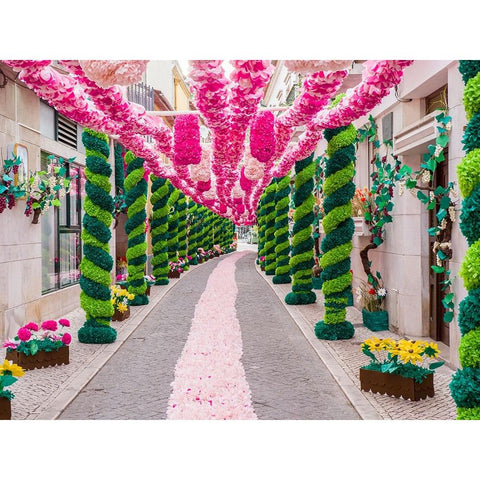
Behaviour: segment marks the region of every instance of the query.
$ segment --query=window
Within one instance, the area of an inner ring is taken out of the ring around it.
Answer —
[[[75,122],[60,114],[52,107],[42,100],[40,103],[40,130],[42,135],[78,151],[84,154],[84,148],[81,139],[83,128]]]
[[[81,217],[83,198],[82,192],[85,181],[83,169],[76,164],[69,164],[67,168],[67,176],[78,176],[72,180],[69,193],[62,197],[60,207],[51,207],[41,218],[42,240],[42,293],[47,293],[78,283],[80,276],[79,268],[81,257]],[[46,169],[48,153],[41,151],[41,157],[42,169]]]
[[[425,102],[426,106],[426,110],[425,114],[427,115],[433,112],[438,109],[444,109],[448,108],[448,92],[447,85],[443,86],[443,87],[426,97]]]

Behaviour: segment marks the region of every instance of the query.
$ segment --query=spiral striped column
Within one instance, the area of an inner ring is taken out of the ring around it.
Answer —
[[[146,209],[148,185],[146,181],[143,177],[145,172],[144,167],[144,159],[135,156],[130,150],[125,155],[125,161],[127,165],[127,175],[124,182],[126,194],[127,215],[128,219],[125,224],[125,230],[128,236],[126,257],[128,265],[127,291],[135,295],[134,299],[131,301],[131,305],[145,305],[150,302],[146,294],[147,284],[144,277],[147,257],[146,252],[147,248],[145,231]]]
[[[86,315],[86,321],[78,332],[78,338],[81,343],[91,343],[100,344],[115,342],[118,333],[110,325],[114,310],[110,300],[111,296],[110,289],[111,280],[110,273],[113,267],[113,261],[109,249],[109,242],[111,238],[111,225],[112,221],[113,201],[110,195],[111,187],[110,178],[112,170],[108,162],[110,152],[107,135],[85,128],[81,138],[86,150],[86,162],[85,175],[86,179],[85,192],[83,226],[81,237],[83,245],[83,256],[80,266],[81,274],[79,282],[81,287],[80,304]]]
[[[288,293],[284,300],[288,304],[307,304],[316,302],[316,296],[312,289],[312,268],[314,264],[313,254],[314,242],[312,234],[312,225],[314,218],[313,208],[315,200],[313,194],[315,165],[313,161],[313,152],[310,156],[295,163],[295,185],[294,204],[295,208],[292,245],[290,265],[293,278],[292,287],[292,292]]]
[[[168,258],[168,218],[167,218],[169,207],[168,208],[169,188],[166,179],[151,174],[150,177],[152,182],[151,187],[152,220],[151,225],[151,236],[153,257],[151,262],[153,269],[152,273],[155,278],[155,285],[166,285],[169,283],[168,276],[169,269]]]
[[[275,247],[275,204],[276,188],[277,179],[273,178],[270,184],[265,189],[266,196],[265,197],[265,272],[266,275],[275,275],[276,264]]]
[[[457,419],[480,420],[480,258],[480,61],[460,61],[459,69],[465,83],[465,87],[463,100],[468,123],[462,140],[466,154],[457,167],[457,173],[460,192],[463,198],[460,219],[460,229],[467,241],[468,247],[459,271],[460,276],[467,291],[467,295],[459,304],[458,324],[461,335],[459,350],[459,356],[461,367],[453,376],[450,385],[451,393],[457,407]]]
[[[118,195],[124,192],[124,162],[122,154],[122,144],[116,143],[114,148],[115,170],[115,190]]]
[[[179,216],[177,208],[177,202],[179,198],[180,192],[178,189],[176,189],[169,181],[170,195],[168,202],[169,207],[168,224],[168,262],[178,263],[178,224],[179,222],[178,218]]]
[[[187,200],[184,194],[181,191],[177,202],[178,220],[178,256],[182,258],[185,264],[184,270],[189,270],[188,261],[186,257],[187,253]]]
[[[193,258],[189,261],[191,265],[197,265],[198,263],[196,253],[197,253],[198,225],[198,211],[199,207],[197,203],[190,199],[188,206],[189,227],[188,232],[187,254]]]
[[[285,284],[291,282],[290,271],[290,253],[289,226],[288,217],[291,187],[290,184],[291,181],[290,174],[286,175],[277,181],[277,185],[275,199],[275,223],[274,227],[275,247],[276,264],[275,275],[272,280],[274,284]]]
[[[205,227],[207,211],[206,207],[202,205],[199,205],[198,212],[198,221],[196,235],[196,242],[197,254],[199,248],[206,250],[205,242],[205,238],[206,232]]]
[[[258,256],[257,263],[261,266],[265,267],[265,261],[261,262],[260,258],[265,256],[266,251],[265,248],[265,203],[266,191],[261,196],[259,202],[257,213],[258,237]]]
[[[326,235],[321,244],[323,254],[320,260],[323,284],[322,288],[325,298],[325,313],[324,320],[317,323],[315,327],[315,333],[318,338],[332,340],[352,338],[354,334],[354,326],[346,320],[346,308],[348,301],[348,295],[351,290],[352,277],[350,255],[353,247],[352,240],[354,229],[351,200],[355,191],[355,186],[352,180],[355,173],[355,150],[354,143],[357,133],[353,124],[335,129],[325,129],[324,138],[328,141],[325,171],[324,189],[325,199],[323,204],[325,215],[322,221],[323,228]]]

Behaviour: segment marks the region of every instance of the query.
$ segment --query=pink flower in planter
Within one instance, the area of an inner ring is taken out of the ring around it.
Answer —
[[[39,330],[39,326],[36,323],[30,322],[23,327],[25,328],[32,331],[37,331]]]
[[[70,321],[67,319],[59,319],[58,323],[62,326],[65,327],[70,327]]]
[[[8,340],[4,342],[3,347],[4,348],[16,349],[18,347],[18,343],[15,343],[17,342],[10,340]]]
[[[20,340],[25,342],[29,340],[31,338],[31,334],[30,330],[24,327],[23,327],[18,330],[17,334]]]
[[[64,333],[61,339],[61,340],[64,345],[69,345],[71,342],[72,338],[70,334],[68,333]]]
[[[57,322],[53,320],[46,320],[48,321],[44,321],[41,325],[41,327],[43,330],[56,331],[58,327],[57,324]]]

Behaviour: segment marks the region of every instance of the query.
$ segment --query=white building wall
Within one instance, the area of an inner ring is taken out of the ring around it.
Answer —
[[[174,82],[172,70],[175,62],[173,61],[165,61],[153,60],[148,62],[146,70],[144,74],[144,82],[155,89],[161,91],[165,96],[171,105],[174,105]]]

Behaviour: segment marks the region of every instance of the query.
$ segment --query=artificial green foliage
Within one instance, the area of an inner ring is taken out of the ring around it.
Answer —
[[[165,285],[169,283],[168,276],[169,269],[168,258],[168,247],[167,243],[168,237],[168,219],[167,217],[169,208],[167,204],[169,196],[168,197],[169,188],[166,179],[151,174],[151,197],[152,211],[151,232],[152,250],[153,256],[151,261],[152,265],[152,271],[156,285]]]
[[[474,145],[472,129],[467,125],[466,134],[463,140],[469,151],[457,168],[460,189],[464,199],[462,203],[462,232],[468,233],[468,242],[469,246],[459,272],[468,291],[466,298],[460,304],[458,321],[462,335],[459,348],[459,357],[462,368],[455,373],[450,384],[452,396],[457,406],[458,418],[467,419],[477,419],[480,406],[480,330],[477,325],[478,307],[480,296],[480,237],[474,238],[478,233],[478,228],[474,226],[469,226],[469,222],[475,222],[478,217],[480,206],[478,191],[480,183],[480,142]],[[475,118],[480,112],[480,62],[466,61],[460,61],[459,69],[464,79],[468,78],[464,94],[465,109],[469,118],[476,122]]]
[[[178,256],[183,258],[184,264],[183,270],[186,271],[189,269],[188,263],[188,259],[186,258],[187,252],[187,201],[185,195],[181,192],[179,195],[177,203],[178,219]]]
[[[274,275],[276,267],[275,244],[275,208],[276,186],[276,179],[274,178],[265,190],[264,208],[265,212],[265,275]]]
[[[475,186],[471,192],[471,195],[465,198],[462,203],[462,208],[460,216],[460,230],[467,240],[468,245],[471,246],[476,240],[480,238],[480,210],[477,205],[480,205],[480,183]]]
[[[461,194],[464,198],[470,196],[475,186],[477,186],[480,182],[480,146],[470,151],[463,159],[459,165],[458,163],[457,169],[458,183]]]
[[[466,253],[460,269],[458,274],[462,277],[465,286],[467,290],[475,289],[480,287],[480,238],[469,247]]]
[[[467,81],[464,92],[463,99],[467,120],[470,120],[474,114],[480,110],[480,73],[478,73],[473,77],[472,77]]]
[[[178,216],[177,203],[180,193],[180,191],[173,187],[173,186],[169,181],[170,195],[168,202],[169,207],[168,222],[168,261],[174,263],[178,263]]]
[[[325,296],[325,313],[324,320],[317,323],[315,327],[315,333],[318,338],[334,340],[351,338],[354,334],[354,329],[352,323],[346,321],[346,308],[351,290],[352,274],[350,270],[350,256],[352,248],[352,238],[354,229],[351,200],[354,194],[355,187],[353,183],[355,156],[355,149],[353,144],[356,139],[356,131],[352,124],[348,126],[325,130],[324,135],[328,143],[327,151],[329,156],[326,160],[323,190],[325,195],[324,208],[325,215],[322,222],[326,235],[322,242],[322,256],[319,263],[322,268],[322,289]]]
[[[261,259],[265,257],[265,202],[266,192],[264,192],[260,198],[259,204],[257,212],[258,232],[258,257],[257,261],[260,266],[265,266],[265,261]]]
[[[480,70],[480,60],[461,60],[459,66],[459,72],[461,73],[463,82],[466,84],[469,80],[477,75]]]
[[[463,367],[480,367],[480,329],[473,329],[467,333],[462,336],[462,340],[459,347],[459,358],[461,363]]]
[[[199,205],[190,198],[188,205],[188,231],[187,252],[192,258],[189,263],[192,265],[197,265],[198,263],[196,252],[197,252],[198,233],[199,219]]]
[[[108,162],[109,151],[108,136],[85,128],[82,137],[86,152],[86,162],[85,175],[86,179],[82,236],[83,248],[83,257],[80,265],[81,275],[79,283],[82,290],[80,294],[80,304],[86,315],[86,321],[78,332],[78,338],[81,343],[111,343],[116,340],[117,332],[109,325],[114,312],[113,306],[110,301],[110,273],[113,267],[113,260],[110,255],[108,243],[111,237],[110,229],[112,218],[113,201],[110,195],[111,186],[109,180],[111,173],[111,168]]]
[[[312,152],[310,156],[295,163],[295,191],[293,200],[295,209],[291,256],[289,264],[293,278],[292,285],[292,292],[288,293],[284,300],[288,304],[303,304],[314,303],[316,300],[316,295],[312,290],[312,268],[314,264],[313,254],[314,242],[312,234],[312,224],[314,219],[313,208],[315,202],[313,194],[313,178],[315,171],[315,165]]]
[[[289,203],[290,201],[289,197],[291,189],[290,184],[290,174],[286,175],[277,181],[277,185],[275,197],[275,223],[274,227],[275,247],[276,264],[275,275],[272,280],[274,284],[280,284],[291,283],[290,270],[289,261],[290,257],[289,225],[288,221]]]
[[[464,145],[462,149],[468,153],[476,148],[480,145],[480,113],[476,113],[472,118],[466,127],[462,141]]]
[[[480,327],[480,289],[476,289],[470,290],[468,295],[460,302],[459,307],[458,323],[461,334],[464,335],[476,328]]]
[[[126,202],[128,209],[127,213],[128,219],[125,224],[125,230],[128,236],[126,257],[128,264],[128,272],[127,289],[129,293],[133,293],[136,297],[132,300],[131,305],[145,305],[150,302],[146,294],[147,284],[144,277],[147,257],[146,252],[147,246],[145,233],[146,209],[148,185],[144,178],[144,159],[136,157],[131,151],[127,151],[125,155],[125,161],[127,165],[127,175],[124,182],[126,194]]]

